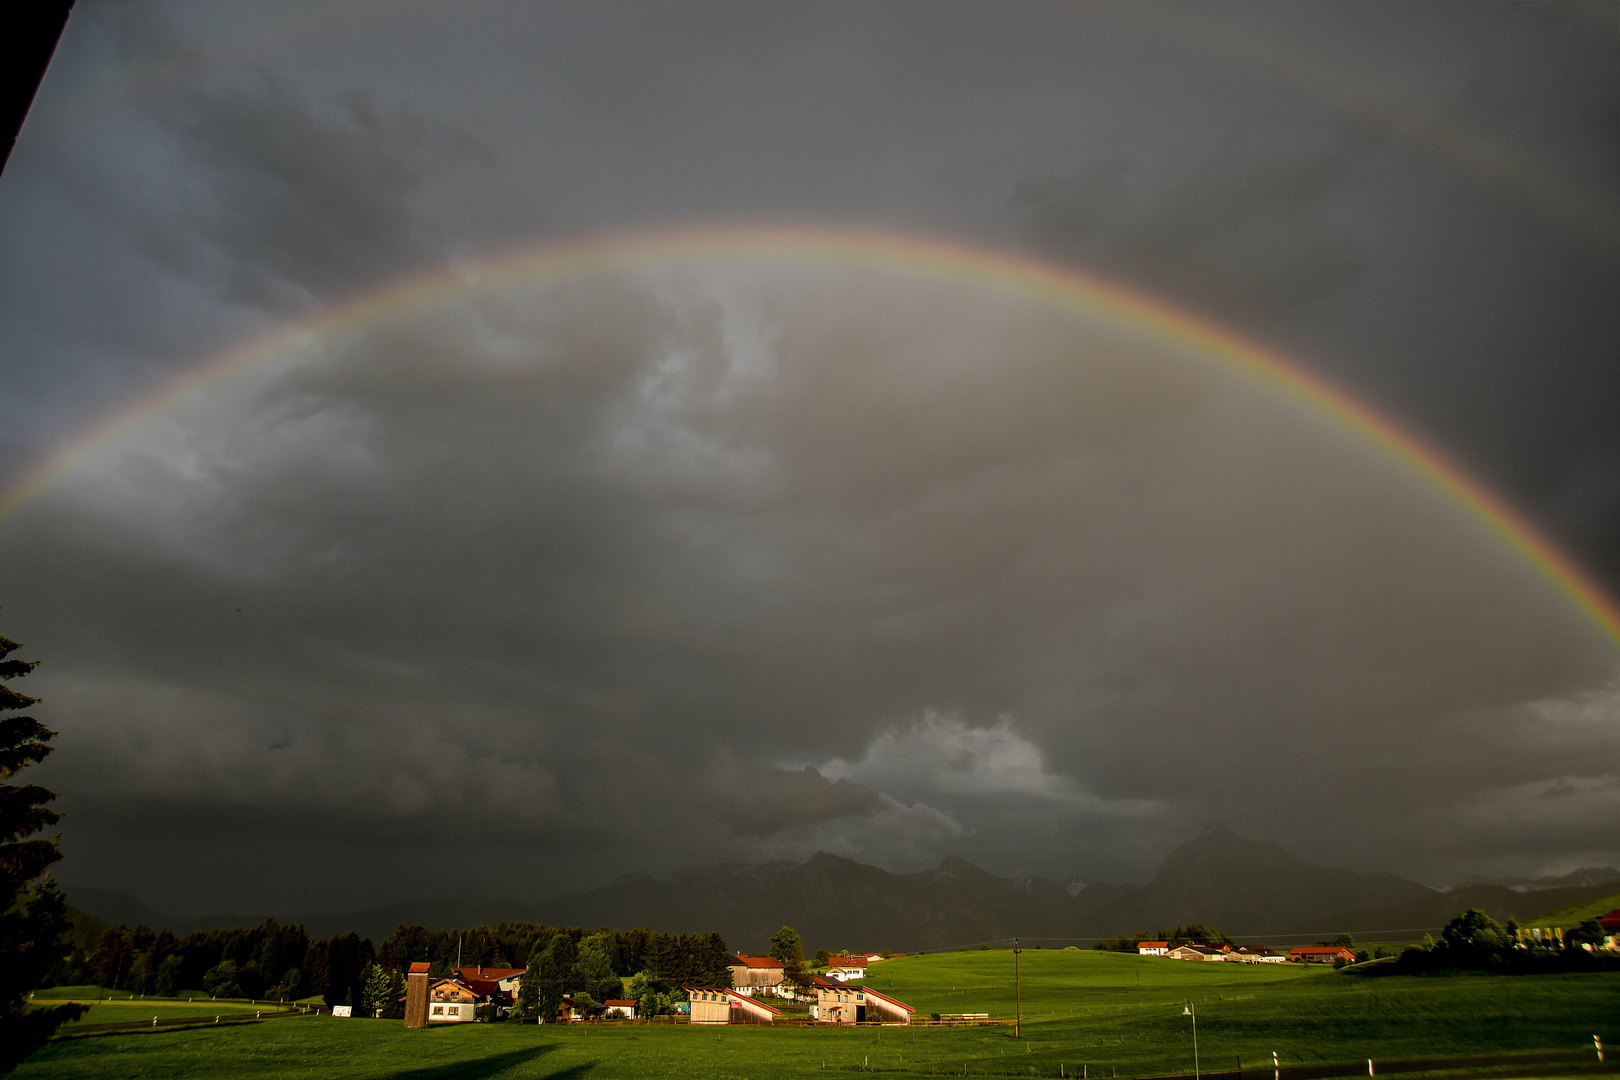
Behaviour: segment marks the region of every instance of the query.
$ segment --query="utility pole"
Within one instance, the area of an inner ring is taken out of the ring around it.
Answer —
[[[1196,1014],[1189,1000],[1184,1010],[1183,1015],[1192,1017],[1192,1026],[1193,1044],[1195,1063],[1195,1080],[1199,1080],[1200,1074],[1196,1033]]]
[[[1013,950],[1015,963],[1015,1037],[1020,1037],[1021,1031],[1021,993],[1019,960],[1020,948],[1019,939],[1015,937]]]
[[[462,965],[462,935],[458,935],[458,942],[457,963],[456,967],[459,969]]]

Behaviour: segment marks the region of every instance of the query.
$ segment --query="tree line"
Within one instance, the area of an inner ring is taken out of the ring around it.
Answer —
[[[651,1008],[673,1005],[673,994],[683,985],[731,986],[729,952],[720,934],[670,934],[637,928],[628,931],[515,923],[446,930],[400,925],[379,946],[353,932],[312,941],[304,926],[268,919],[256,926],[199,931],[182,937],[145,926],[108,926],[92,939],[82,935],[50,969],[42,985],[97,985],[124,992],[170,996],[200,990],[212,996],[290,1000],[319,995],[328,1006],[347,1005],[394,1015],[408,965],[426,961],[432,977],[446,977],[456,967],[532,968],[537,976],[530,982],[556,1006],[565,994],[593,1003],[624,996],[623,976],[639,979],[639,989]]]
[[[201,931],[180,937],[169,931],[120,925],[103,929],[90,949],[77,941],[48,973],[45,985],[91,984],[131,993],[174,996],[186,991],[202,990],[211,996],[293,1000],[318,995],[329,1005],[358,1004],[375,951],[370,941],[351,932],[313,941],[301,924],[281,924],[272,918],[256,926]]]
[[[1438,939],[1426,935],[1424,944],[1405,947],[1392,962],[1367,966],[1366,975],[1420,974],[1442,974],[1464,971],[1484,971],[1502,974],[1524,974],[1617,969],[1620,962],[1602,949],[1606,936],[1598,919],[1589,919],[1559,936],[1544,932],[1540,940],[1525,931],[1511,918],[1504,927],[1482,911],[1470,908],[1449,921]]]

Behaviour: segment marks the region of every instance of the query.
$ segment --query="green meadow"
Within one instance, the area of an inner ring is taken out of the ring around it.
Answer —
[[[1531,920],[1525,926],[1573,928],[1586,919],[1598,918],[1612,910],[1620,908],[1620,893],[1581,904],[1566,907]]]
[[[1594,1034],[1620,1046],[1620,974],[1364,978],[1323,967],[1201,964],[1115,953],[1034,951],[1021,954],[1023,1027],[1016,1035],[1011,1026],[831,1029],[622,1025],[462,1025],[407,1032],[398,1022],[298,1016],[227,1027],[58,1039],[17,1071],[25,1079],[117,1077],[350,1078],[370,1080],[669,1077],[764,1078],[861,1069],[915,1075],[1046,1076],[1082,1073],[1094,1078],[1193,1072],[1190,1002],[1197,1014],[1199,1062],[1204,1072],[1269,1065],[1274,1050],[1283,1064],[1588,1047]],[[929,1013],[989,1012],[994,1021],[1013,1019],[1012,954],[995,951],[898,958],[872,967],[869,985]]]

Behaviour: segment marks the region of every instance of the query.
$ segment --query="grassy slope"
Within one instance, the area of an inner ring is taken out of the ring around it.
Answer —
[[[1186,999],[1198,1008],[1200,1058],[1205,1069],[1231,1068],[1239,1054],[1257,1064],[1277,1049],[1285,1062],[1585,1046],[1594,1032],[1620,1043],[1619,975],[1362,979],[1320,968],[1198,964],[1120,954],[1025,952],[1025,1029],[1020,1039],[1008,1028],[816,1029],[466,1025],[407,1032],[396,1022],[294,1018],[230,1028],[90,1038],[52,1043],[16,1074],[25,1080],[61,1077],[264,1077],[410,1080],[551,1077],[781,1077],[858,1066],[867,1058],[873,1069],[960,1074],[965,1061],[970,1075],[1056,1075],[1058,1064],[1090,1066],[1092,1076],[1191,1071],[1190,1024],[1179,1014]],[[873,967],[871,984],[927,1012],[987,1011],[1000,1019],[1011,1013],[1011,955],[1005,951],[904,958]]]
[[[1600,917],[1610,911],[1620,907],[1620,893],[1559,909],[1528,921],[1524,925],[1531,926],[1572,928],[1585,919]]]

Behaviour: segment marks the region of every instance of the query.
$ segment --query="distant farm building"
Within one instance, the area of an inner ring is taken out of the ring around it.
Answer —
[[[1164,955],[1177,959],[1191,961],[1225,961],[1230,947],[1186,944],[1169,950]]]
[[[1240,946],[1227,955],[1228,961],[1237,961],[1249,963],[1285,963],[1289,957],[1268,948],[1260,947]]]
[[[1144,941],[1137,944],[1137,951],[1139,955],[1166,956],[1170,947],[1168,941]]]
[[[819,978],[812,982],[817,997],[811,1013],[813,1019],[825,1024],[850,1025],[862,1023],[908,1024],[914,1010],[911,1006],[866,987]]]
[[[785,978],[785,968],[783,962],[772,957],[746,956],[738,953],[731,958],[729,966],[733,987],[746,994],[752,994],[758,990],[779,987]]]
[[[606,1017],[632,1020],[636,1019],[637,1002],[633,1000],[609,999],[603,1003]]]
[[[864,979],[870,962],[866,956],[837,955],[829,958],[826,977],[842,982],[855,982]]]
[[[1310,946],[1292,948],[1289,952],[1289,960],[1306,963],[1333,963],[1340,959],[1352,964],[1356,959],[1354,951],[1344,946]]]
[[[452,974],[470,984],[476,982],[495,982],[499,990],[514,997],[520,989],[522,977],[527,969],[521,968],[478,967],[458,967],[452,969]]]
[[[771,1024],[781,1011],[756,1001],[752,997],[730,988],[691,986],[683,988],[690,1000],[690,1024]]]

